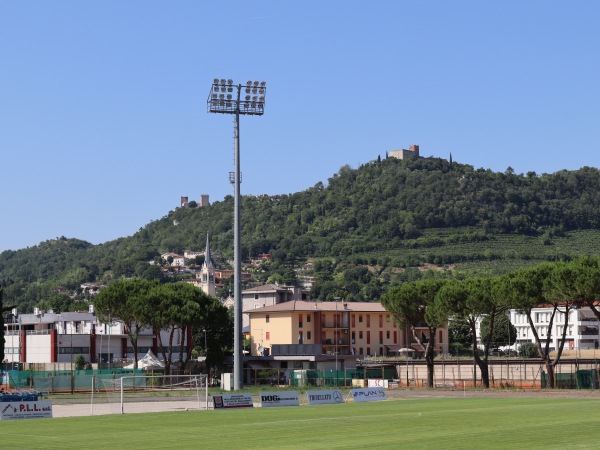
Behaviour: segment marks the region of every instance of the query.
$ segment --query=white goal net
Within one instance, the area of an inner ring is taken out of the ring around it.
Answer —
[[[208,401],[208,375],[139,375],[137,376],[126,376],[114,379],[103,379],[96,394],[96,401],[92,400],[92,404],[104,403],[101,399],[100,391],[104,391],[111,413],[116,414],[186,410],[202,410],[207,409]]]

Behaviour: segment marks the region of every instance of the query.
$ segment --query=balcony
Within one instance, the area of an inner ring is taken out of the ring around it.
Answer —
[[[337,322],[337,323],[333,321],[327,321],[323,323],[322,324],[322,329],[348,329],[349,325],[347,321]]]

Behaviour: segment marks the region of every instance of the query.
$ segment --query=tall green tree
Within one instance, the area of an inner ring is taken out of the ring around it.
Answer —
[[[497,347],[510,345],[516,343],[517,331],[515,326],[511,324],[507,310],[506,313],[497,315],[494,323],[490,345],[492,347]],[[481,321],[480,326],[480,337],[482,341],[486,341],[489,333],[490,335],[490,317],[486,315]]]
[[[445,283],[443,279],[425,279],[391,288],[382,296],[381,301],[385,308],[393,314],[401,327],[408,328],[411,332],[414,340],[424,349],[428,375],[428,387],[434,387],[434,364],[437,329],[447,323],[448,317],[442,308],[436,308],[434,303],[436,295]]]
[[[471,345],[473,357],[480,370],[483,388],[489,388],[489,368],[488,363],[491,339],[496,318],[504,311],[495,301],[493,293],[493,280],[489,278],[482,278],[472,277],[462,280],[453,280],[446,283],[439,291],[436,297],[436,307],[455,319],[464,321],[470,325],[472,341]],[[481,341],[483,351],[479,351],[476,335],[478,320],[484,315],[489,318],[489,328],[492,333],[488,333],[485,340]]]
[[[600,258],[595,257],[581,257],[566,264],[561,271],[562,273],[560,276],[561,282],[557,284],[558,271],[554,280],[553,285],[555,289],[555,295],[561,296],[565,298],[569,298],[583,306],[587,306],[591,309],[598,319],[600,319],[600,311],[596,302],[600,299]]]
[[[216,334],[224,322],[226,325],[228,321],[227,310],[216,298],[209,296],[196,287],[188,283],[169,283],[154,286],[148,294],[147,300],[150,312],[148,319],[148,326],[152,327],[157,334],[166,372],[170,371],[174,363],[173,359],[174,349],[178,347],[179,358],[177,362],[181,368],[185,366],[190,358],[192,348],[197,341],[194,336],[200,334],[204,337],[203,330],[210,329],[211,344],[216,343]],[[163,342],[160,330],[168,331],[168,343]],[[215,344],[212,352],[222,355],[222,349],[219,354]],[[175,342],[175,331],[179,331],[179,340]],[[191,331],[192,341],[188,340],[190,334],[187,330]]]
[[[140,278],[135,278],[131,279],[121,279],[101,290],[94,300],[94,304],[97,316],[103,323],[108,323],[115,319],[119,319],[124,323],[128,337],[132,345],[134,357],[134,368],[138,368],[138,340],[139,334],[144,327],[148,325],[150,316],[153,312],[147,300],[150,289],[156,284]]]
[[[559,363],[566,335],[569,313],[576,303],[568,300],[563,301],[558,294],[556,288],[560,285],[563,267],[557,268],[551,263],[544,263],[532,268],[521,269],[502,276],[498,285],[498,294],[513,308],[522,310],[526,316],[537,347],[538,353],[546,368],[549,388],[555,388],[555,368]],[[552,307],[547,324],[543,331],[544,339],[540,336],[540,326],[533,316],[534,310],[540,305],[548,305]],[[551,346],[554,325],[557,315],[561,315],[564,322],[558,349],[553,359],[551,356]]]

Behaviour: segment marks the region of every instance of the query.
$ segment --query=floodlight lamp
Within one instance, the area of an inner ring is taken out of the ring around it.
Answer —
[[[260,96],[259,99],[260,102],[264,102],[265,98],[264,96]]]
[[[232,79],[228,79],[227,81],[228,85],[232,86],[231,85],[233,84],[233,80]]]
[[[254,86],[257,87],[259,86],[259,82],[258,81],[254,81]]]
[[[232,87],[228,87],[227,90],[227,92],[232,92],[233,90],[233,88]]]
[[[261,87],[265,87],[266,86],[266,82],[264,81],[263,80],[260,84]]]
[[[225,79],[221,79],[220,82],[221,85],[225,85],[226,84],[226,80]]]
[[[214,84],[218,84],[219,80],[220,79],[215,78],[213,81]]]
[[[218,95],[213,93],[212,95],[212,99],[217,99],[218,96],[216,96]]]
[[[257,100],[257,96],[253,96],[252,99],[252,101],[256,101]]]
[[[258,92],[259,94],[263,94],[265,93],[265,89],[263,88],[259,89]]]
[[[247,81],[247,86],[251,86],[252,85],[252,81]]]
[[[214,89],[215,92],[219,92],[219,87],[217,86],[215,86]]]
[[[250,95],[246,95],[245,98],[246,101],[249,101],[251,97]]]
[[[225,95],[223,94],[219,94],[219,98],[222,99],[224,99]]]
[[[227,99],[230,100],[232,99],[232,95],[231,94],[227,94]]]

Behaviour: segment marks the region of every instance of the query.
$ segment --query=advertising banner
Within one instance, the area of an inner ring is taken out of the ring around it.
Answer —
[[[318,390],[314,391],[307,391],[308,404],[323,404],[340,403],[344,403],[341,391],[339,390]]]
[[[0,403],[0,420],[16,420],[23,419],[46,418],[52,418],[52,404],[51,400],[39,400],[37,401],[18,402],[13,401]]]
[[[370,388],[351,389],[351,394],[355,402],[362,402],[373,401],[386,400],[386,394],[384,388],[378,387],[374,387]]]
[[[261,407],[293,406],[299,406],[299,400],[298,395],[296,391],[281,391],[277,392],[264,392],[260,393],[260,397]]]
[[[214,409],[223,409],[240,408],[253,407],[252,394],[224,394],[222,395],[215,395],[212,397]]]
[[[368,379],[368,387],[379,387],[388,388],[389,386],[389,380],[385,379]]]

